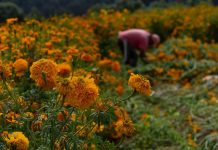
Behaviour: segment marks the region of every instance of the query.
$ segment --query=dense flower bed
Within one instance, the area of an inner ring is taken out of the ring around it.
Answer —
[[[120,12],[102,10],[99,14],[92,12],[82,17],[63,16],[50,18],[42,21],[34,20],[28,20],[18,23],[16,18],[9,18],[5,24],[0,25],[0,124],[0,148],[5,149],[15,149],[19,150],[32,149],[105,149],[163,148],[187,149],[204,148],[216,149],[218,136],[217,121],[217,83],[217,79],[207,81],[206,76],[217,74],[218,70],[218,45],[214,42],[218,40],[215,34],[218,30],[216,20],[218,12],[217,7],[203,5],[191,8],[173,8],[162,10],[137,11],[132,14],[127,10]],[[161,34],[162,44],[157,48],[148,50],[147,54],[148,64],[140,62],[138,68],[133,68],[123,65],[122,58],[116,43],[118,31],[130,28],[143,28]]]

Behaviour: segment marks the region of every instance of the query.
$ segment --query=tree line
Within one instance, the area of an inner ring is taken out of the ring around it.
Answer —
[[[97,10],[98,10],[102,8],[114,9],[118,9],[118,10],[122,9],[127,8],[131,11],[134,11],[135,9],[151,7],[166,7],[170,4],[176,4],[191,5],[189,6],[195,5],[202,2],[206,2],[212,4],[218,4],[218,0],[0,0],[0,18],[7,18],[7,14],[8,16],[12,11],[12,17],[17,15],[14,15],[14,11],[18,10],[19,15],[18,16],[22,15],[25,17],[47,17],[55,15],[64,14],[62,13],[77,15],[82,15],[86,13],[88,9]],[[17,10],[12,10],[15,9]]]

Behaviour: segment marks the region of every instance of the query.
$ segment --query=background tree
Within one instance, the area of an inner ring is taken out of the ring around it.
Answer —
[[[37,16],[41,15],[45,17],[47,17],[64,13],[67,13],[77,15],[81,15],[86,13],[88,9],[93,8],[91,9],[109,8],[118,9],[118,10],[126,8],[132,11],[136,9],[140,9],[145,8],[149,6],[156,7],[156,6],[161,7],[165,7],[170,3],[177,3],[181,4],[190,5],[192,6],[202,2],[212,3],[217,5],[218,4],[218,0],[0,0],[0,2],[10,2],[15,4],[19,7],[23,9],[24,14],[28,16]]]

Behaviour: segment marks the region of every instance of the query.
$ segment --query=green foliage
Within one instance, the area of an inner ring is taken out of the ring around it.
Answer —
[[[145,121],[139,121],[137,125],[136,123],[136,127],[139,132],[131,139],[125,141],[121,147],[121,149],[128,149],[130,150],[135,148],[140,149],[160,149],[164,147],[173,148],[171,147],[178,148],[183,146],[181,145],[186,145],[185,140],[178,131],[177,131],[173,128],[171,126],[170,122],[165,121],[164,118],[157,118],[153,116],[149,116],[149,117],[150,118]],[[131,143],[127,145],[125,142],[129,143]],[[149,125],[146,125],[146,121],[147,123]]]
[[[216,34],[218,31],[218,19],[217,21],[218,14],[215,14],[211,15],[207,18],[209,23],[208,24],[208,32],[206,34],[207,41],[213,41],[218,42],[218,34]]]
[[[196,5],[202,3],[211,4],[212,2],[212,0],[186,0],[185,2],[186,4],[191,6]]]
[[[169,5],[166,1],[162,0],[160,1],[156,1],[152,2],[149,6],[151,8],[165,8],[169,7]]]

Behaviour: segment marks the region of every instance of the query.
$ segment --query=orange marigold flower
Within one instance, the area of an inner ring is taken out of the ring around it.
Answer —
[[[67,54],[71,55],[75,55],[79,53],[79,50],[75,48],[70,48],[72,49],[67,50]]]
[[[19,76],[19,77],[23,75],[26,70],[28,69],[28,62],[26,60],[22,59],[19,59],[15,61],[13,65],[14,68],[17,76]]]
[[[95,144],[88,145],[86,142],[84,145],[84,150],[96,150],[96,148]]]
[[[164,71],[164,69],[162,68],[156,68],[155,70],[157,74],[162,74]]]
[[[120,56],[115,53],[111,51],[109,51],[109,56],[113,58],[118,58],[116,57]]]
[[[116,72],[119,72],[121,67],[120,68],[120,63],[118,61],[114,61],[114,62],[111,60],[107,58],[103,58],[105,59],[99,61],[98,64],[100,67],[110,68]]]
[[[51,49],[52,47],[52,42],[46,42],[45,45],[46,48]]]
[[[6,121],[8,123],[15,124],[19,124],[19,122],[17,121],[20,117],[20,115],[14,112],[11,111],[9,112],[5,115]]]
[[[91,73],[82,68],[81,68],[79,69],[74,70],[73,75],[76,76],[87,76]]]
[[[171,69],[167,72],[167,76],[168,75],[174,79],[177,80],[180,78],[183,73],[183,71],[182,70],[171,68],[173,69]]]
[[[103,72],[102,77],[103,82],[108,83],[114,84],[118,82],[117,78],[109,73],[110,72]]]
[[[70,82],[70,87],[72,88],[71,92],[67,93],[66,98],[65,104],[68,105],[74,106],[83,109],[90,107],[96,100],[99,94],[99,89],[97,85],[95,83],[93,78],[83,77],[73,77]]]
[[[121,95],[122,97],[124,90],[124,89],[122,85],[123,84],[118,84],[118,86],[116,87],[116,91],[120,97]]]
[[[24,113],[25,117],[29,118],[34,119],[34,114],[31,112],[26,112]]]
[[[13,24],[13,23],[18,21],[18,18],[9,18],[6,20],[7,24]]]
[[[128,85],[138,92],[142,94],[150,95],[152,93],[151,88],[150,81],[145,78],[142,76],[137,74],[131,73],[131,75],[128,82]]]
[[[113,124],[114,130],[115,128],[115,134],[116,132],[120,132],[123,134],[121,135],[131,136],[135,131],[134,125],[131,119],[119,119]],[[115,137],[118,138],[122,138],[120,137]]]
[[[160,60],[165,58],[167,56],[165,52],[161,50],[158,54],[157,56]]]
[[[149,115],[145,113],[141,116],[141,118],[139,119],[144,120],[145,120],[149,118]]]
[[[70,74],[72,70],[70,65],[66,63],[61,63],[63,64],[58,64],[58,75],[62,77],[68,77]]]
[[[61,122],[65,120],[68,116],[69,114],[67,110],[62,111],[64,112],[59,112],[57,116],[57,120]]]
[[[65,95],[68,93],[69,93],[73,90],[70,84],[71,80],[68,78],[61,78],[59,79],[58,79],[56,87],[57,87],[57,90],[60,94]]]
[[[130,136],[135,132],[135,129],[133,123],[126,110],[117,106],[115,106],[115,110],[114,111],[115,115],[117,118],[117,120],[112,123],[112,138],[117,139],[117,138],[121,138],[123,135]]]
[[[208,51],[207,53],[208,57],[217,61],[218,61],[218,55],[216,51]]]
[[[39,104],[35,102],[34,101],[31,105],[31,108],[34,110],[36,110],[40,108],[40,104]]]
[[[3,78],[7,78],[11,76],[12,75],[11,71],[10,66],[9,64],[3,64],[1,60],[0,61],[0,75],[1,73],[0,80],[3,76]]]
[[[129,119],[130,118],[128,113],[125,109],[121,107],[115,106],[114,108],[114,112],[115,116],[119,119],[124,119],[122,118]]]
[[[56,77],[58,72],[56,63],[51,60],[47,59],[41,59],[37,61],[33,63],[33,64],[30,68],[30,73],[31,73],[30,77],[37,83],[37,86],[47,89],[49,89],[53,88],[56,84]]]
[[[191,84],[188,79],[186,79],[181,83],[183,84],[183,88],[186,89],[190,89],[192,85]]]
[[[111,66],[112,62],[110,59],[106,58],[103,59],[98,62],[98,65],[101,67],[108,67],[109,68]]]
[[[105,110],[106,109],[106,105],[101,101],[99,101],[95,103],[95,110],[99,112]]]
[[[27,137],[21,132],[14,132],[11,134],[5,134],[3,137],[4,141],[6,142],[9,147],[15,147],[16,150],[27,150],[29,146],[29,141]]]
[[[198,144],[192,139],[192,135],[190,134],[188,134],[188,145],[189,145],[193,147],[198,147]]]
[[[120,63],[117,61],[116,61],[112,63],[111,66],[113,71],[118,72],[120,71],[121,67],[120,68]]]
[[[184,59],[185,56],[186,58],[186,56],[189,52],[186,50],[181,50],[177,49],[176,48],[175,53],[178,57],[178,59]]]
[[[81,59],[84,61],[89,62],[93,61],[93,57],[89,54],[84,53],[81,55]]]
[[[31,45],[34,41],[35,42],[36,39],[33,37],[27,36],[29,37],[23,37],[22,39],[22,43],[27,45]]]

